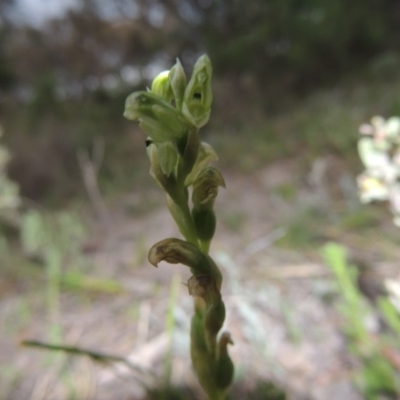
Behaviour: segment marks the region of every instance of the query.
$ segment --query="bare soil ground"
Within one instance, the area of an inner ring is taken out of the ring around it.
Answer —
[[[86,248],[93,266],[92,275],[119,281],[122,291],[112,294],[63,291],[60,298],[61,310],[58,320],[65,343],[126,357],[142,371],[132,372],[119,363],[100,365],[84,357],[55,356],[44,351],[18,346],[21,340],[31,338],[46,341],[53,321],[49,320],[42,292],[38,283],[21,294],[21,287],[10,288],[0,299],[0,388],[0,400],[43,400],[47,399],[128,400],[143,399],[146,393],[145,386],[159,386],[168,381],[174,385],[190,387],[192,399],[203,399],[190,365],[188,333],[193,304],[184,284],[190,276],[183,266],[160,265],[158,269],[151,267],[146,259],[147,249],[158,240],[179,235],[165,207],[155,206],[144,212],[143,201],[153,198],[155,204],[163,204],[163,194],[155,188],[150,194],[134,192],[110,208],[110,225],[93,224]],[[217,213],[221,218],[211,252],[224,274],[223,294],[228,314],[225,329],[230,331],[235,343],[231,349],[236,368],[236,380],[233,398],[242,398],[239,392],[256,386],[258,381],[270,379],[282,386],[291,399],[330,400],[338,399],[355,400],[362,398],[351,382],[355,366],[354,361],[348,352],[339,314],[336,309],[337,298],[330,271],[313,250],[293,251],[276,244],[277,240],[285,235],[286,224],[298,214],[298,204],[317,204],[325,211],[324,202],[329,194],[324,186],[329,177],[324,173],[312,181],[302,178],[297,163],[287,162],[270,166],[253,174],[226,173],[227,190],[222,190],[217,201]],[[383,256],[378,250],[378,265],[389,270],[397,269],[395,252]],[[278,193],[285,186],[300,187],[295,196],[288,199]],[[353,239],[362,251],[363,240],[355,235]]]

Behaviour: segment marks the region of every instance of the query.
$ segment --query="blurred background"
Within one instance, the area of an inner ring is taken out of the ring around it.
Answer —
[[[234,355],[237,364],[236,399],[358,399],[399,398],[400,353],[394,344],[382,350],[380,339],[391,342],[395,329],[384,322],[376,298],[387,293],[384,280],[398,281],[399,234],[386,205],[360,205],[355,178],[363,169],[357,153],[358,127],[375,115],[400,115],[400,3],[395,0],[231,0],[0,0],[0,125],[2,130],[0,160],[0,361],[0,399],[162,399],[202,398],[189,367],[187,335],[192,303],[181,282],[188,278],[185,270],[166,266],[155,271],[147,265],[147,249],[158,240],[178,235],[164,206],[164,197],[149,176],[143,132],[122,117],[126,97],[133,91],[145,89],[156,75],[180,59],[188,75],[197,58],[207,52],[213,64],[214,105],[210,122],[203,130],[204,139],[216,149],[227,186],[217,200],[218,230],[211,250],[226,275],[227,326],[235,338]],[[32,338],[53,343],[68,343],[130,357],[148,372],[134,379],[125,370],[93,363],[84,358],[19,347],[19,341]],[[353,289],[341,287],[328,264],[335,263],[321,257],[321,247],[328,241],[338,242],[347,249],[353,267],[347,269]],[[365,315],[365,333],[348,336],[350,317],[337,307],[354,288],[359,299],[353,315]],[[390,318],[400,331],[394,312]]]

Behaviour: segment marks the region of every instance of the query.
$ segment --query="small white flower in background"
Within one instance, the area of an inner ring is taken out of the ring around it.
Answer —
[[[386,289],[389,294],[389,298],[392,303],[394,306],[398,311],[400,314],[400,277],[399,275],[399,280],[389,279],[385,280],[385,285]]]
[[[380,116],[376,116],[371,119],[371,124],[362,124],[358,130],[362,136],[358,143],[358,151],[365,168],[364,172],[358,176],[357,180],[361,202],[366,203],[374,201],[389,201],[391,209],[394,215],[394,223],[400,227],[400,184],[399,180],[400,174],[400,117],[392,117],[386,120]]]
[[[382,180],[373,176],[369,175],[365,172],[357,177],[357,181],[360,192],[360,199],[362,203],[369,203],[373,201],[381,201],[388,200],[389,196],[389,191],[387,187]]]

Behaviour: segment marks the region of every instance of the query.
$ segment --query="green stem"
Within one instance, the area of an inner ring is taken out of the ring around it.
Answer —
[[[208,242],[200,241],[200,248],[204,253],[208,254],[209,252],[210,244],[212,243]]]
[[[224,393],[220,393],[222,392],[216,390],[215,392],[211,393],[207,393],[208,400],[224,400],[226,399],[226,395]]]
[[[196,162],[198,155],[200,147],[200,139],[198,133],[198,128],[192,127],[189,131],[187,135],[178,142],[177,145],[180,156],[180,158],[177,170],[177,182],[178,186],[184,188],[184,184],[185,180],[188,175],[192,170]]]
[[[198,238],[196,232],[188,204],[187,197],[184,192],[185,188],[183,188],[178,195],[174,199],[169,196],[167,198],[167,202],[169,210],[171,214],[178,226],[180,231],[187,241],[193,244],[198,248],[199,248]]]

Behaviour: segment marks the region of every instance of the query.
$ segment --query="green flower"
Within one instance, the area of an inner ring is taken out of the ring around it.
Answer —
[[[174,96],[169,77],[170,72],[171,71],[167,70],[158,74],[154,79],[152,83],[151,90],[151,92],[159,96],[164,99],[169,103],[173,100]]]
[[[185,180],[185,186],[187,187],[193,184],[199,175],[202,171],[210,162],[218,160],[217,154],[210,144],[205,142],[201,142],[198,152],[197,158],[193,167],[190,173]]]
[[[195,126],[199,128],[203,126],[208,122],[211,110],[211,106],[213,98],[211,84],[212,72],[212,68],[210,60],[207,55],[202,55],[197,61],[194,67],[192,76],[185,90],[182,112]]]
[[[175,238],[168,238],[170,239],[165,239],[153,245],[149,252],[148,259],[151,264],[157,267],[160,261],[165,261],[172,264],[176,264],[180,263],[189,267],[193,275],[198,275],[207,276],[216,286],[216,288],[219,292],[222,282],[222,275],[215,263],[211,258],[211,257],[199,250],[194,244]],[[192,294],[196,296],[197,292]]]
[[[185,73],[179,59],[177,59],[176,63],[171,69],[169,73],[169,80],[175,100],[175,102],[177,109],[181,110],[182,108],[187,81]]]
[[[178,139],[184,136],[188,129],[187,123],[181,113],[164,99],[157,95],[151,92],[139,91],[131,94],[126,100],[124,116],[131,121],[139,120],[140,126],[147,135],[155,142],[164,142]]]
[[[220,186],[225,188],[226,187],[224,179],[220,171],[213,167],[206,167],[200,172],[195,181],[193,185],[192,202],[195,207],[212,208],[218,193],[218,187]]]

